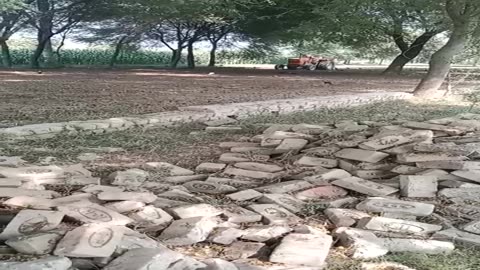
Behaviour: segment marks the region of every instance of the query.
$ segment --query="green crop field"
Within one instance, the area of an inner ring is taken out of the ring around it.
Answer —
[[[60,52],[60,65],[73,66],[79,65],[84,66],[94,66],[109,65],[114,50],[86,49],[76,49],[74,50],[64,50]],[[152,65],[167,66],[170,61],[171,53],[167,51],[155,51],[139,50],[137,51],[125,51],[120,54],[116,63],[118,65]],[[217,64],[271,64],[282,63],[286,60],[276,55],[267,55],[255,54],[245,51],[231,52],[233,51],[221,51],[217,53]],[[29,65],[32,50],[24,49],[12,49],[11,53],[13,65],[20,66]],[[195,56],[197,64],[202,65],[207,65],[209,58],[209,53],[205,51],[198,51]],[[185,63],[185,55],[184,58],[181,63]],[[45,60],[41,58],[42,62]]]

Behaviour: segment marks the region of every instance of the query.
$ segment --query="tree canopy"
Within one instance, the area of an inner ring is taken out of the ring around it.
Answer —
[[[0,12],[10,11],[22,8],[22,5],[24,3],[20,0],[0,0]]]

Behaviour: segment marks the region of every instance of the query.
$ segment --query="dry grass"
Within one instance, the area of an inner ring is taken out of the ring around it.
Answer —
[[[403,253],[391,254],[376,260],[372,260],[369,262],[391,262],[400,264],[418,270],[476,270],[480,269],[480,251],[472,249],[466,249],[460,248],[449,254],[444,254],[432,255],[413,253]],[[362,261],[351,259],[343,255],[342,250],[334,250],[330,255],[328,259],[328,266],[325,270],[365,270],[361,267]],[[396,270],[398,269],[380,268],[374,270]]]
[[[334,123],[338,121],[348,119],[352,120],[389,121],[400,119],[416,120],[421,121],[434,118],[445,117],[467,112],[468,106],[460,106],[449,104],[419,104],[403,101],[394,101],[350,108],[326,109],[309,112],[301,112],[284,115],[275,115],[267,114],[254,116],[241,120],[243,131],[234,134],[230,133],[207,133],[202,131],[204,126],[198,123],[188,124],[173,128],[162,128],[146,130],[136,129],[96,135],[79,134],[74,136],[62,134],[50,139],[20,142],[16,144],[2,143],[0,137],[0,150],[4,155],[15,156],[21,156],[29,162],[37,162],[41,159],[52,156],[57,158],[58,162],[78,162],[77,158],[80,154],[93,151],[84,148],[116,147],[124,149],[124,151],[98,154],[103,158],[95,162],[114,167],[133,165],[150,161],[166,161],[188,168],[193,168],[202,162],[215,161],[222,152],[218,147],[218,142],[225,141],[237,141],[246,136],[251,136],[261,133],[266,123],[294,124],[303,123]]]

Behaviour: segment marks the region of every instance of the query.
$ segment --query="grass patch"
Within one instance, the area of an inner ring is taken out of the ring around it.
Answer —
[[[397,263],[418,270],[476,270],[480,269],[480,251],[471,249],[464,249],[460,248],[449,254],[443,254],[433,255],[410,253],[398,253],[385,256],[377,260],[367,261],[370,262],[388,262]],[[328,257],[328,266],[325,270],[365,270],[362,267],[362,261],[358,260],[354,260],[334,252]],[[395,268],[378,268],[377,270],[398,270]]]
[[[30,162],[36,162],[40,159],[49,156],[55,156],[59,161],[66,162],[74,162],[79,154],[89,152],[86,148],[113,147],[118,148],[122,148],[126,151],[107,155],[114,156],[127,154],[132,157],[132,161],[139,158],[143,161],[164,161],[178,163],[180,160],[183,165],[190,163],[197,165],[200,160],[206,160],[217,158],[218,147],[217,142],[222,141],[235,140],[242,135],[237,134],[215,133],[192,133],[192,131],[199,130],[198,126],[194,125],[183,125],[175,128],[161,128],[148,130],[134,129],[103,134],[81,134],[76,135],[60,134],[51,139],[25,141],[19,142],[15,145],[11,144],[0,147],[4,147],[4,155],[18,155]]]
[[[355,260],[343,255],[341,251],[340,252],[336,250],[332,250],[329,255],[327,259],[327,265],[329,266],[324,269],[327,270],[363,270],[361,264],[362,262],[358,260]]]
[[[398,100],[394,101],[375,103],[367,105],[348,108],[336,108],[330,109],[326,108],[314,111],[302,112],[298,112],[282,115],[265,114],[259,115],[253,115],[242,122],[246,125],[252,125],[260,123],[294,124],[303,123],[313,124],[324,123],[335,123],[342,120],[369,121],[387,121],[400,120],[425,121],[430,119],[447,117],[469,112],[470,106],[467,104],[460,105],[449,102],[427,102]],[[472,113],[480,113],[479,109],[473,108]]]
[[[162,128],[146,130],[134,129],[104,134],[92,135],[83,134],[73,135],[62,134],[50,139],[20,142],[16,144],[0,145],[4,155],[18,155],[31,162],[37,162],[39,158],[50,156],[56,157],[59,161],[70,162],[75,161],[79,154],[87,152],[84,148],[107,147],[122,147],[132,160],[136,159],[140,160],[173,162],[183,166],[193,167],[202,162],[215,160],[221,152],[216,144],[221,141],[233,141],[238,140],[243,136],[251,136],[261,133],[266,124],[291,124],[306,123],[310,124],[333,123],[344,120],[389,122],[395,120],[402,120],[424,121],[429,119],[453,116],[462,113],[468,112],[469,105],[462,106],[446,103],[418,103],[406,101],[392,101],[348,108],[322,109],[315,111],[293,113],[282,115],[264,114],[252,116],[240,121],[243,131],[234,134],[230,133],[203,133],[203,126],[197,123],[181,125],[173,128]],[[471,112],[480,112],[475,109]]]
[[[386,255],[385,260],[397,262],[418,270],[476,270],[480,269],[480,251],[471,249],[458,249],[449,254],[439,255],[432,255],[408,253],[400,254]]]

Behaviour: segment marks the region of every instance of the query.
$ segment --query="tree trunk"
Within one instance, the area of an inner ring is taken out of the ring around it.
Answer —
[[[115,48],[115,50],[110,60],[109,67],[114,67],[117,61],[119,54],[120,56],[121,49],[123,44],[122,43],[118,43]]]
[[[40,41],[37,45],[37,46],[31,58],[31,67],[34,68],[40,68],[40,58],[42,55],[46,45],[46,41]]]
[[[37,46],[31,58],[31,68],[40,68],[40,60],[39,60],[48,44],[50,44],[49,48],[51,48],[50,40],[53,35],[52,28],[53,30],[53,13],[51,10],[51,3],[47,0],[36,0],[36,4],[41,16],[40,15],[39,22],[39,27],[37,31]]]
[[[50,38],[48,38],[44,49],[45,62],[47,66],[51,67],[55,67],[58,65],[57,58],[55,55],[53,48],[53,46]]]
[[[170,64],[170,67],[175,68],[177,67],[181,59],[182,49],[178,48],[180,49],[172,50],[172,56]]]
[[[462,52],[468,42],[469,30],[470,23],[463,23],[455,25],[454,29],[447,43],[439,50],[433,54],[429,63],[429,71],[416,88],[414,92],[415,96],[426,98],[435,98],[440,97],[441,93],[438,90],[443,83],[450,70],[452,61],[454,56]]]
[[[213,43],[212,41],[212,47],[210,51],[210,55],[209,62],[208,66],[210,67],[214,67],[216,64],[216,57],[217,43]]]
[[[12,67],[12,61],[10,52],[9,47],[6,40],[0,40],[1,52],[3,66],[8,68]]]
[[[122,37],[117,43],[115,47],[115,50],[111,58],[109,65],[110,67],[114,67],[115,63],[116,64],[118,57],[119,56],[125,41],[126,37]]]
[[[61,42],[60,43],[56,49],[55,51],[56,59],[57,63],[62,64],[62,59],[61,50],[65,44],[65,42],[68,30],[67,32],[66,30],[62,36]]]
[[[433,32],[426,32],[420,36],[409,46],[407,50],[404,51],[394,59],[392,63],[387,68],[382,74],[400,74],[403,69],[405,65],[418,56],[423,49],[426,43],[437,34]]]
[[[404,66],[412,60],[412,59],[404,55],[406,54],[403,53],[399,55],[393,60],[393,61],[387,68],[383,73],[384,74],[400,74],[403,70]]]
[[[188,68],[192,68],[191,69],[195,68],[195,60],[193,46],[194,43],[192,42],[188,42],[187,49],[187,62]]]

